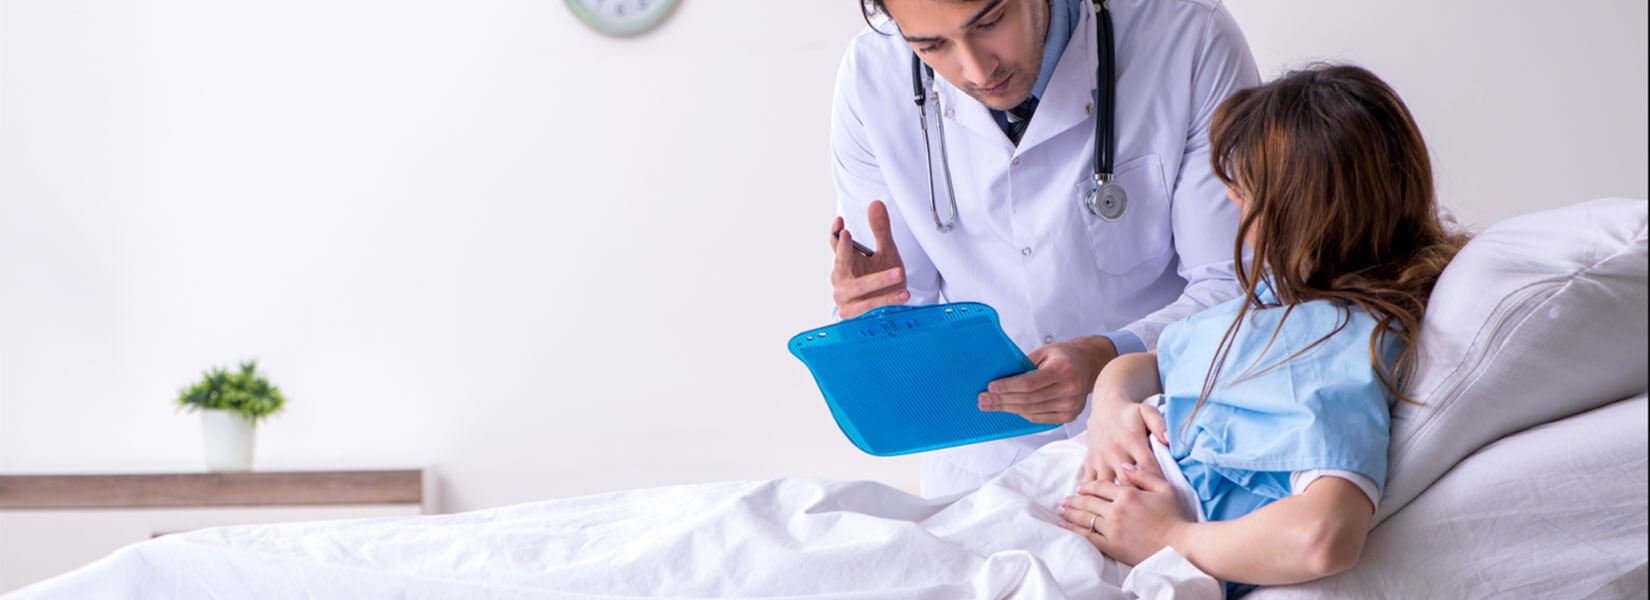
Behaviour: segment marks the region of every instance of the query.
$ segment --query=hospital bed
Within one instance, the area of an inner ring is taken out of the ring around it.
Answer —
[[[1119,598],[1162,595],[1167,587],[1119,587],[1120,567],[1059,526],[1054,506],[1071,488],[1084,448],[1077,439],[1050,445],[971,495],[924,500],[880,484],[796,478],[669,487],[533,503],[453,515],[217,528],[169,536],[127,547],[98,562],[15,593],[11,598],[123,598],[352,597],[461,598],[764,597],[811,598]],[[1647,203],[1642,200],[1601,200],[1506,220],[1482,232],[1451,265],[1439,283],[1420,338],[1422,362],[1409,387],[1424,406],[1396,406],[1389,482],[1363,560],[1348,572],[1305,584],[1259,589],[1250,599],[1311,598],[1645,597],[1647,593],[1647,355]]]

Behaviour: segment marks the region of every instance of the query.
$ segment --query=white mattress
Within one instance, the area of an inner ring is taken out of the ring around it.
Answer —
[[[879,598],[1122,598],[1125,568],[1105,558],[1084,540],[1058,527],[1054,507],[1072,488],[1083,448],[1074,441],[1048,446],[978,492],[959,498],[927,501],[879,484],[793,478],[664,488],[535,503],[455,515],[221,528],[169,536],[131,546],[75,572],[20,591],[10,598],[378,598],[604,598],[629,596]],[[1642,396],[1508,438],[1470,458],[1374,532],[1363,562],[1350,572],[1318,582],[1256,592],[1257,600],[1303,597],[1644,597],[1646,586],[1646,401]],[[1172,585],[1200,585],[1167,561],[1158,579],[1128,582],[1145,597],[1160,595]]]

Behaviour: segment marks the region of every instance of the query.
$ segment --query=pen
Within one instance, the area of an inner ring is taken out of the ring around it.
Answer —
[[[874,256],[874,251],[856,241],[851,241],[854,250],[863,256],[868,258]],[[840,239],[840,231],[836,231],[832,233],[834,239]]]

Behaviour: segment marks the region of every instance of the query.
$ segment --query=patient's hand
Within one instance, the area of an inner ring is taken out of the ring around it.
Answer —
[[[1086,435],[1089,451],[1080,473],[1079,484],[1094,481],[1116,481],[1117,469],[1124,464],[1139,465],[1156,473],[1157,464],[1149,445],[1148,436],[1156,436],[1164,445],[1168,443],[1166,422],[1158,410],[1150,406],[1127,400],[1106,399],[1103,390],[1097,389],[1095,395],[1095,410],[1091,412]]]
[[[1180,534],[1180,530],[1192,524],[1183,514],[1181,505],[1169,483],[1156,471],[1155,467],[1150,471],[1140,468],[1121,468],[1123,484],[1106,481],[1093,481],[1082,484],[1076,495],[1065,498],[1060,507],[1064,527],[1081,534],[1106,555],[1130,565],[1135,565],[1167,546]]]

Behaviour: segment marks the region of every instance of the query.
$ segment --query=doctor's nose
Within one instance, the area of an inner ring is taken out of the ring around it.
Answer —
[[[996,83],[993,79],[997,62],[977,50],[966,45],[960,45],[958,54],[963,78],[974,87],[983,87]]]

